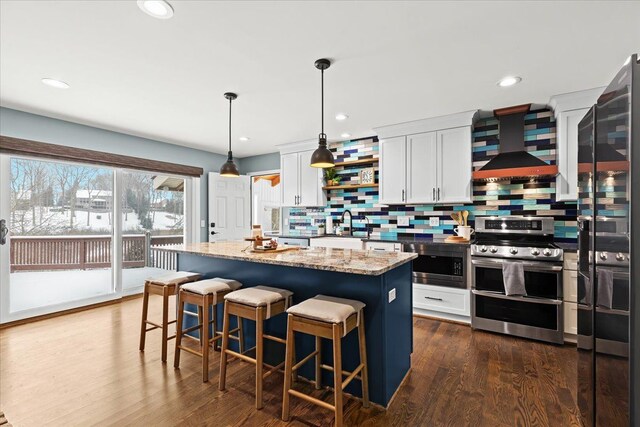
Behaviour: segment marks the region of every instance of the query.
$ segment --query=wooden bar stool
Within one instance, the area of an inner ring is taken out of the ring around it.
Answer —
[[[343,390],[354,378],[361,380],[363,403],[364,408],[369,407],[369,401],[364,316],[363,309],[365,304],[359,301],[321,295],[317,296],[287,309],[288,317],[285,364],[282,418],[285,422],[289,420],[289,395],[297,397],[335,412],[335,426],[343,426]],[[291,389],[292,376],[300,367],[315,355],[315,371],[316,389],[320,389],[322,368],[334,372],[334,405],[295,390]],[[358,327],[360,363],[352,372],[342,371],[342,361],[341,338]],[[316,350],[295,364],[295,349],[294,332],[302,332],[316,337]],[[334,366],[323,365],[321,361],[321,338],[331,339],[333,343],[333,354]]]
[[[209,375],[209,348],[212,342],[216,349],[216,343],[222,336],[217,327],[217,303],[227,294],[241,288],[242,284],[235,280],[215,278],[184,284],[180,289],[178,299],[178,310],[174,364],[175,369],[179,368],[180,356],[180,351],[184,350],[202,358],[203,382],[207,382]],[[182,337],[184,336],[200,341],[200,352],[182,345]],[[183,330],[184,314],[198,316],[198,324]],[[242,347],[242,323],[238,320],[238,327],[229,333],[238,332],[238,337],[230,336],[230,338],[237,339]],[[198,308],[197,314],[185,310],[185,303],[195,304]],[[194,338],[187,334],[195,330],[200,330],[200,338]],[[211,319],[209,313],[211,308],[212,314]],[[211,330],[213,337],[209,338]]]
[[[176,320],[168,321],[169,305],[169,295],[175,295],[178,287],[182,284],[198,280],[201,276],[200,274],[191,272],[171,272],[152,278],[146,280],[144,285],[140,342],[139,349],[143,352],[145,348],[146,332],[160,328],[162,331],[162,350],[161,359],[163,363],[167,361],[167,342],[176,336],[168,337],[168,325],[176,322]],[[147,320],[149,297],[152,294],[163,296],[163,305],[162,320],[160,324]],[[147,329],[147,325],[153,326]]]
[[[264,363],[263,356],[264,339],[286,344],[285,340],[281,338],[264,334],[263,329],[265,320],[284,312],[289,307],[293,293],[287,290],[263,286],[256,286],[235,291],[225,295],[225,300],[223,320],[224,320],[223,328],[219,386],[220,390],[225,390],[227,357],[229,355],[256,365],[256,409],[263,409],[263,401],[262,392],[264,379],[283,366],[284,362],[276,366],[272,366]],[[229,318],[232,314],[242,318],[256,321],[256,335],[255,358],[248,356],[241,349],[240,353],[228,349],[229,332]],[[270,371],[264,372],[264,366],[268,367]]]

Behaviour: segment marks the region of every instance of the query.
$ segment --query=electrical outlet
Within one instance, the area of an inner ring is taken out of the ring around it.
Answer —
[[[407,216],[398,216],[397,219],[397,225],[400,226],[409,226],[410,224],[410,218]]]
[[[390,303],[396,299],[396,288],[394,288],[388,292],[388,302]]]
[[[432,226],[438,226],[440,225],[440,221],[439,217],[430,217],[429,220],[429,225]]]
[[[289,225],[289,218],[284,218],[284,225]]]

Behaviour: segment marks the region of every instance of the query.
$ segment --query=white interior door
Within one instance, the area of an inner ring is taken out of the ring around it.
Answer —
[[[250,177],[243,175],[236,177],[223,177],[218,173],[209,172],[208,196],[209,204],[208,214],[209,220],[209,241],[240,240],[250,235]]]

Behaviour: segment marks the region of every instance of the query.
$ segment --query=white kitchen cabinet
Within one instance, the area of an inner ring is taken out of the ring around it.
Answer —
[[[577,305],[577,278],[578,274],[577,267],[577,253],[569,252],[565,252],[564,255],[563,278],[563,298],[564,320],[564,333],[572,335],[577,335],[577,314],[578,310]]]
[[[379,195],[380,203],[393,204],[397,204],[404,203],[406,199],[406,138],[403,136],[399,137],[380,140]]]
[[[571,303],[565,302],[563,306],[564,310],[564,331],[566,334],[577,335],[577,312],[578,308],[576,303]]]
[[[387,204],[399,204],[406,203],[413,204],[460,203],[471,202],[472,147],[470,126],[385,139],[380,142],[380,202]]]
[[[453,319],[461,320],[466,319],[470,316],[470,294],[469,290],[413,283],[413,305],[414,309],[423,310],[428,314],[436,315],[430,312],[448,313],[459,317]],[[419,311],[416,312],[423,314]]]
[[[472,142],[471,127],[465,125],[465,127],[443,130],[437,132],[437,177],[436,198],[437,202],[446,204],[471,202],[472,170]]]
[[[552,96],[548,104],[553,108],[556,121],[556,138],[558,175],[556,179],[556,201],[577,201],[578,125],[591,106],[596,103],[604,87]]]
[[[437,168],[436,164],[437,154],[437,137],[436,132],[429,132],[420,134],[410,135],[406,137],[406,141],[407,151],[406,155],[407,173],[406,179],[407,185],[407,194],[406,201],[409,203],[417,203],[436,202],[437,174]]]
[[[288,207],[299,207],[324,206],[326,202],[326,198],[322,189],[322,169],[310,167],[310,161],[313,150],[306,150],[298,152],[281,153],[282,205]]]

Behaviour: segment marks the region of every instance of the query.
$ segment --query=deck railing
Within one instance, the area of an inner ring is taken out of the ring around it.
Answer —
[[[22,271],[65,270],[78,269],[82,270],[104,268],[110,267],[112,263],[112,237],[108,235],[93,235],[89,236],[11,236],[10,241],[10,272]],[[123,235],[122,244],[123,268],[155,267],[174,271],[176,267],[176,260],[175,253],[153,249],[157,247],[183,243],[183,235],[159,236],[151,236],[147,234]]]

